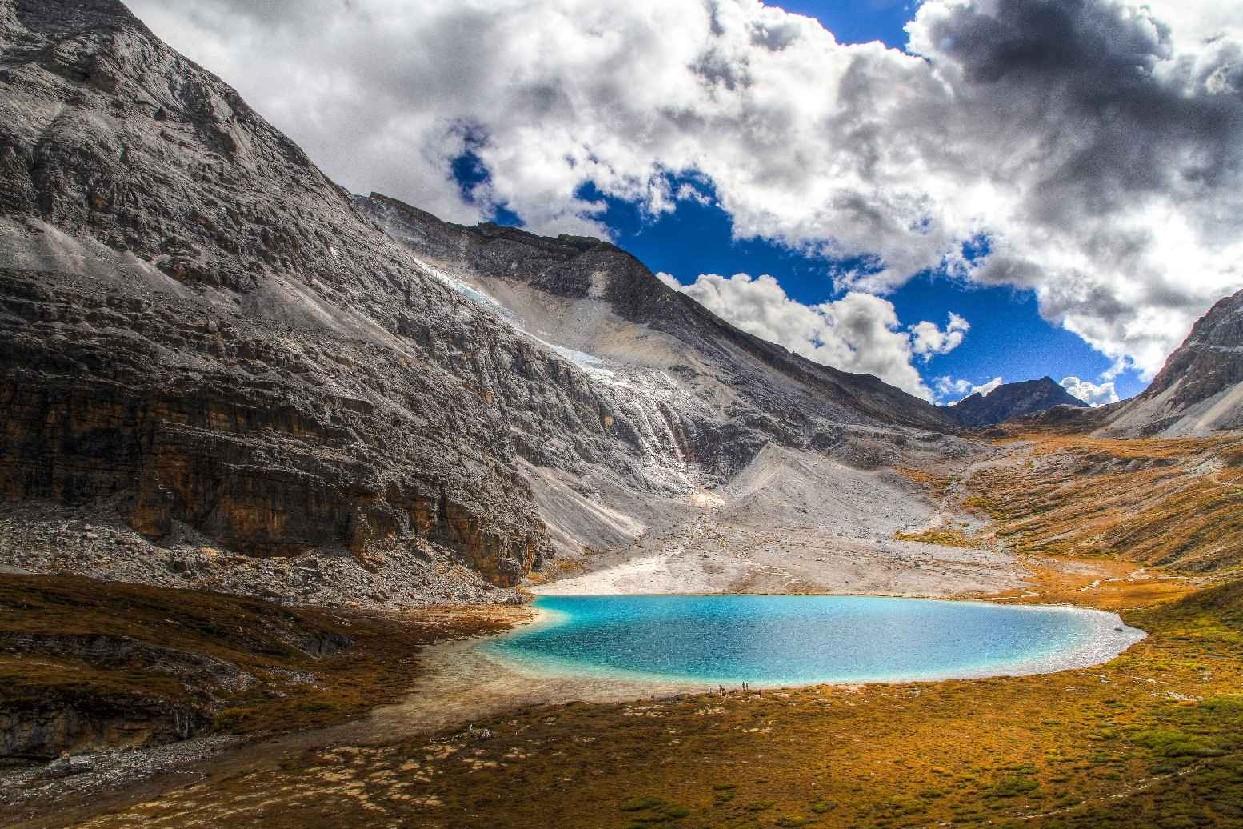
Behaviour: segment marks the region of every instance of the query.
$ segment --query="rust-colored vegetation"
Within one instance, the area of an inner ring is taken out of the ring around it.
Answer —
[[[1152,827],[1243,826],[1243,588],[1236,583],[1124,615],[1151,636],[1105,667],[1040,676],[937,683],[698,695],[611,705],[578,704],[517,710],[452,733],[381,746],[333,747],[270,758],[240,773],[225,774],[86,825],[207,827],[233,822],[270,827],[401,825],[435,827],[680,827],[923,827],[927,826]]]
[[[952,483],[953,479],[948,475],[921,468],[909,467],[900,467],[895,470],[901,476],[938,497],[942,497],[947,494]]]
[[[977,536],[967,534],[962,528],[950,526],[943,526],[914,532],[898,532],[893,535],[896,541],[908,541],[967,548],[983,546],[983,540]]]
[[[1026,433],[1018,436],[1027,449],[1018,448],[1009,462],[988,467],[965,481],[971,493],[966,504],[983,510],[994,520],[997,537],[1019,552],[1078,557],[1101,556],[1160,566],[1170,572],[1221,577],[1240,574],[1243,563],[1243,435],[1226,435],[1204,438],[1121,440],[1049,433]]]
[[[1232,580],[1240,565],[1240,438],[1126,441],[1027,433],[1007,457],[967,476],[936,475],[919,482],[943,498],[966,498],[993,517],[995,536],[1033,568],[1031,583],[1001,601],[1067,602],[1115,609],[1150,636],[1107,665],[1046,675],[968,681],[707,694],[622,703],[530,707],[493,716],[455,732],[370,746],[332,746],[267,756],[82,825],[95,827],[261,825],[266,827],[359,826],[677,828],[990,826],[1107,829],[1243,826],[1243,582]]]
[[[14,717],[37,709],[41,718],[68,711],[70,723],[82,723],[83,733],[66,735],[65,749],[117,741],[135,743],[210,732],[249,733],[290,730],[344,721],[397,697],[412,684],[419,646],[450,636],[480,634],[505,628],[507,611],[430,609],[400,617],[312,608],[289,608],[256,599],[194,591],[95,581],[80,577],[0,575],[0,709]],[[174,718],[183,733],[176,734],[167,723]]]

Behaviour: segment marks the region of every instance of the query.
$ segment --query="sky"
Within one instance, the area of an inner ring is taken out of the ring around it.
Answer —
[[[1213,301],[1243,287],[1243,4],[1198,0],[785,0],[271,0],[130,0],[130,7],[170,44],[219,74],[338,181],[357,192],[382,191],[457,222],[496,221],[542,232],[600,235],[631,251],[665,280],[735,324],[819,362],[875,375],[923,398],[944,404],[999,383],[1051,376],[1094,405],[1138,393]]]

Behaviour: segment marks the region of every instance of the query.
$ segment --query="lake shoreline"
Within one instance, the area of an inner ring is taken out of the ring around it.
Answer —
[[[1193,731],[1208,751],[1228,752],[1234,720],[1211,699],[1237,688],[1238,665],[1224,660],[1212,674],[1198,668],[1221,645],[1214,632],[1243,596],[1211,590],[1149,605],[1154,582],[1137,577],[1117,583],[1136,603],[1123,609],[1124,621],[1151,634],[1120,657],[1100,666],[1051,674],[913,683],[813,686],[788,689],[639,689],[546,680],[538,686],[473,652],[480,639],[444,643],[425,650],[427,673],[403,704],[379,710],[358,726],[291,743],[252,747],[244,758],[211,765],[203,782],[150,797],[127,811],[85,824],[98,829],[127,827],[141,817],[197,827],[241,813],[273,827],[293,827],[328,808],[342,827],[374,825],[378,808],[411,825],[453,825],[464,818],[505,829],[544,825],[622,826],[637,811],[657,817],[671,809],[697,816],[694,825],[752,825],[756,812],[799,826],[814,815],[832,814],[830,825],[873,825],[895,796],[928,811],[919,825],[931,825],[986,808],[990,816],[1012,818],[1051,807],[1034,795],[1053,790],[1084,804],[1111,804],[1136,781],[1162,781],[1160,744],[1147,740]],[[1083,595],[1086,604],[1113,603],[1116,594],[1091,586],[1098,574],[1078,572],[1048,599]],[[324,801],[324,785],[330,782],[350,784]],[[755,781],[756,761],[763,761],[764,781]],[[1203,785],[1219,784],[1208,769]],[[442,700],[463,693],[452,707]]]
[[[608,603],[621,598],[614,596],[549,596],[538,597],[532,607],[535,614],[531,621],[480,641],[477,648],[486,656],[499,662],[500,668],[528,676],[533,682],[576,679],[598,683],[612,681],[642,689],[645,685],[660,688],[679,687],[712,689],[743,686],[771,689],[823,685],[898,684],[1041,674],[1090,667],[1108,662],[1144,638],[1147,633],[1126,625],[1117,613],[1072,605],[1026,604],[1020,605],[975,599],[961,600],[850,596],[730,596],[746,603],[764,604],[765,599],[791,599],[793,604],[817,603],[817,599],[845,600],[847,605],[876,598],[891,604],[972,606],[988,607],[1004,614],[1038,613],[1074,616],[1093,625],[1089,637],[1076,636],[1068,649],[1000,660],[985,665],[872,676],[825,676],[802,679],[767,679],[761,676],[698,676],[681,673],[662,673],[593,663],[571,656],[557,657],[507,645],[560,625],[574,624],[572,608],[576,600]],[[648,600],[665,606],[680,599],[710,600],[713,595],[660,595],[625,597],[640,604]]]

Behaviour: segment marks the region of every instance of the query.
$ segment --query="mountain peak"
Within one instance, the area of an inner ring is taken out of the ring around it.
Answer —
[[[1243,428],[1243,290],[1218,301],[1195,325],[1183,344],[1170,355],[1162,369],[1144,392],[1121,406],[1107,427],[1107,431],[1120,435],[1161,434],[1171,436],[1202,434],[1210,431]]]
[[[404,602],[474,595],[518,583],[550,555],[624,548],[651,530],[683,521],[698,492],[725,484],[771,446],[875,468],[915,444],[922,453],[956,445],[948,414],[869,375],[846,374],[743,332],[663,283],[635,258],[606,241],[566,235],[551,239],[495,223],[463,228],[384,197],[350,197],[222,80],[173,51],[115,1],[24,1],[0,7],[0,37],[10,71],[0,74],[0,374],[8,392],[0,402],[8,442],[0,452],[0,487],[11,501],[49,501],[117,523],[134,542],[134,555],[117,556],[107,573],[133,579],[160,578],[164,551],[208,545],[237,555],[203,564],[202,582],[279,590],[250,564],[271,557],[318,555],[345,574],[305,588],[316,601]],[[67,551],[48,547],[38,553],[52,570]]]
[[[1086,403],[1071,395],[1051,377],[1046,376],[1038,379],[1004,384],[991,390],[987,395],[973,394],[948,409],[962,425],[971,427],[992,425],[1016,418],[1039,413],[1058,406],[1088,407]]]
[[[51,3],[46,0],[15,0],[15,11],[23,27],[32,32],[59,37],[89,31],[99,30],[122,25],[133,25],[145,27],[120,0],[79,0],[73,3]]]

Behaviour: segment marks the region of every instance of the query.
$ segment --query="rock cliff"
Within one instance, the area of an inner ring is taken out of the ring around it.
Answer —
[[[1183,344],[1170,355],[1162,369],[1143,393],[1111,409],[1105,431],[1120,436],[1156,435],[1171,436],[1201,435],[1214,431],[1243,428],[1243,290],[1219,301],[1195,326]]]
[[[532,385],[531,399],[570,420],[586,416],[586,404],[539,378],[563,372],[563,360],[530,347],[436,280],[360,215],[349,198],[220,81],[165,47],[119,3],[19,3],[2,23],[0,161],[4,168],[0,233],[0,405],[6,426],[0,457],[0,490],[7,499],[48,499],[70,505],[113,498],[131,526],[156,542],[186,525],[224,547],[256,555],[286,554],[313,547],[340,546],[363,560],[387,543],[420,538],[449,551],[498,584],[514,584],[534,565],[547,541],[527,487],[514,470],[506,413],[487,392],[501,379]]]

